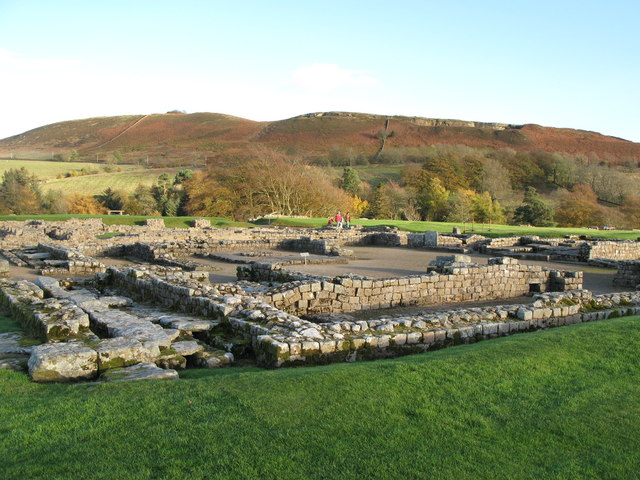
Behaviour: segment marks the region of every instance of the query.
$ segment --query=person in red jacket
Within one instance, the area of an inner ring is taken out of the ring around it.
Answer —
[[[342,228],[343,224],[343,218],[340,211],[339,210],[335,216],[336,225],[338,228]]]

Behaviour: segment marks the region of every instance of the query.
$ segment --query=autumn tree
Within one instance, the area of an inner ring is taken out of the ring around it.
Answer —
[[[475,221],[484,223],[488,222],[503,223],[505,222],[504,212],[498,200],[494,200],[488,192],[484,192],[481,194],[476,194],[472,201],[472,214]]]
[[[34,175],[30,174],[26,168],[22,167],[18,169],[10,169],[4,172],[0,186],[0,212],[14,214],[24,214],[41,213],[44,209],[43,203],[44,199],[39,186],[39,179]]]
[[[304,164],[301,159],[261,147],[251,150],[249,157],[236,159],[224,166],[211,167],[206,173],[198,175],[185,183],[185,189],[189,199],[186,206],[188,213],[196,215],[221,215],[244,219],[271,213],[287,216],[296,215],[311,215],[326,216],[338,210],[347,211],[353,204],[352,198],[343,190],[333,185],[330,178],[320,169]]]
[[[576,185],[571,192],[567,192],[560,201],[560,205],[556,210],[555,218],[560,226],[575,227],[580,227],[596,225],[602,225],[604,222],[604,213],[602,208],[597,202],[597,196],[589,186],[585,185]]]
[[[92,196],[88,195],[83,195],[78,193],[74,193],[67,197],[67,208],[69,213],[76,214],[105,214],[107,209],[102,205]]]

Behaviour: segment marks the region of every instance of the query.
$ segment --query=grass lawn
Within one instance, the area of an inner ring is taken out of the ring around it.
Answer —
[[[31,383],[24,374],[0,370],[0,478],[93,479],[308,479],[526,479],[639,478],[640,451],[640,317],[627,317],[520,335],[393,360],[268,371],[249,368],[186,371],[180,381],[113,384],[41,385]]]
[[[475,233],[490,237],[533,235],[549,238],[558,238],[568,234],[589,236],[612,239],[630,239],[635,240],[640,237],[640,231],[628,231],[616,230],[610,231],[575,228],[543,227],[528,227],[504,225],[474,224],[466,223],[466,233]],[[354,219],[352,225],[375,226],[383,225],[393,226],[405,231],[418,232],[433,230],[445,233],[451,233],[454,226],[463,228],[463,224],[459,223],[412,221],[394,220],[386,220]],[[327,218],[293,218],[280,217],[260,220],[261,224],[318,228],[327,224]]]
[[[148,218],[161,218],[165,221],[165,226],[171,228],[185,228],[190,227],[190,222],[196,218],[208,218],[211,222],[212,226],[221,227],[250,227],[255,225],[244,222],[237,222],[230,219],[219,217],[158,217],[119,215],[89,215],[67,214],[58,214],[56,215],[8,215],[0,216],[0,221],[18,221],[35,220],[58,221],[64,221],[73,218],[102,218],[103,222],[108,225],[143,225],[144,220]]]
[[[261,219],[254,223],[240,222],[220,217],[163,217],[91,215],[59,215],[8,215],[0,216],[0,221],[21,221],[33,219],[38,219],[52,221],[62,221],[71,218],[102,218],[105,224],[114,225],[142,225],[145,218],[163,218],[167,227],[176,228],[186,228],[194,218],[209,218],[213,226],[222,227],[249,227],[257,225],[289,226],[294,227],[319,228],[326,225],[327,218],[292,218],[282,217]],[[628,239],[635,240],[640,238],[640,231],[626,231],[618,230],[610,231],[573,228],[560,228],[528,227],[501,225],[492,225],[489,232],[489,225],[476,224],[472,230],[472,224],[466,224],[466,232],[479,234],[490,237],[496,237],[532,235],[549,238],[558,238],[567,235],[586,235],[592,237],[611,239]],[[355,219],[351,224],[367,226],[379,226],[384,225],[396,227],[403,231],[418,232],[433,230],[449,234],[455,226],[464,227],[458,223],[386,220]]]

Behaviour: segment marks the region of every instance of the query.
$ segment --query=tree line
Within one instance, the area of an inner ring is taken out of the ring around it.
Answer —
[[[572,226],[611,225],[636,228],[640,225],[640,194],[637,188],[639,169],[631,160],[613,165],[598,157],[544,152],[525,152],[456,146],[436,146],[398,149],[403,155],[401,179],[372,182],[361,181],[356,165],[343,167],[341,177],[337,180],[329,170],[302,156],[260,147],[209,166],[203,171],[181,170],[173,177],[167,174],[160,175],[151,187],[140,185],[131,193],[119,192],[110,188],[93,196],[74,194],[64,197],[42,193],[38,179],[24,168],[5,171],[0,186],[0,213],[103,213],[107,210],[123,210],[130,215],[168,215],[218,216],[246,220],[267,214],[316,216],[329,216],[340,210],[358,216],[392,219],[525,224],[537,226]],[[380,155],[399,155],[395,148]]]

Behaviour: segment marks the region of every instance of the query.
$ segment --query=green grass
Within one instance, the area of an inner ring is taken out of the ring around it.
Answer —
[[[132,193],[140,184],[149,187],[156,183],[158,176],[163,173],[167,173],[173,176],[180,168],[142,169],[135,170],[137,171],[128,171],[108,173],[102,173],[95,175],[90,175],[68,178],[50,180],[42,186],[44,191],[55,191],[66,195],[76,193],[87,195],[94,195],[102,192],[108,188],[128,193]]]
[[[282,217],[262,219],[254,223],[241,222],[219,217],[154,217],[138,216],[58,214],[54,215],[8,215],[0,216],[0,221],[22,221],[34,219],[52,221],[62,221],[72,218],[102,218],[104,223],[110,225],[142,225],[146,218],[163,218],[167,227],[174,228],[185,228],[190,226],[191,219],[199,218],[207,218],[211,220],[212,226],[223,227],[251,227],[257,225],[268,225],[313,228],[319,228],[326,225],[327,218],[294,218]],[[640,237],[640,231],[625,231],[619,230],[609,231],[574,228],[558,228],[528,227],[501,225],[475,224],[472,231],[472,224],[466,224],[466,232],[479,234],[490,237],[497,237],[531,235],[536,235],[547,238],[558,238],[568,235],[586,235],[592,237],[611,239],[628,239],[635,240]],[[404,231],[415,232],[420,232],[432,230],[444,233],[450,233],[455,226],[464,227],[459,223],[433,222],[389,220],[354,219],[351,224],[366,226],[392,226]]]
[[[0,311],[0,333],[14,332],[18,332],[22,330],[21,329],[19,322],[12,318],[8,316],[6,316],[6,312]]]
[[[77,162],[36,161],[22,160],[9,160],[5,159],[0,161],[0,175],[10,169],[25,168],[31,173],[43,180],[55,179],[57,175],[62,175],[74,171],[79,171],[84,168],[88,170],[96,170],[102,173],[104,164]],[[113,168],[119,168],[124,171],[141,168],[139,166],[129,165],[119,165]],[[84,177],[67,178],[67,183],[72,181],[79,180]],[[117,172],[110,175],[117,176]]]
[[[475,233],[490,237],[518,236],[527,235],[536,235],[547,238],[558,238],[567,235],[585,235],[593,237],[612,239],[630,239],[635,240],[640,237],[640,231],[626,231],[618,230],[610,231],[575,228],[563,228],[529,227],[502,225],[475,224],[466,223],[466,233]],[[454,226],[463,227],[462,223],[435,222],[388,220],[354,219],[351,224],[366,226],[393,226],[405,231],[418,232],[432,230],[444,233],[451,233]],[[311,228],[318,228],[327,224],[327,218],[293,218],[280,217],[260,220],[261,224],[288,226],[295,226]]]
[[[247,368],[186,371],[180,381],[113,384],[44,385],[32,384],[24,374],[0,370],[0,477],[4,479],[42,478],[51,479],[224,479],[235,478],[294,479],[531,479],[636,478],[640,467],[640,358],[637,347],[640,342],[639,317],[629,317],[520,335],[393,360],[270,371]]]
[[[127,226],[142,225],[147,218],[163,218],[166,227],[173,228],[185,228],[190,227],[190,223],[193,219],[200,218],[208,218],[211,222],[212,226],[221,227],[251,227],[255,225],[244,222],[237,222],[230,219],[218,217],[192,217],[188,216],[178,217],[160,217],[117,215],[90,215],[68,214],[58,214],[54,215],[8,215],[0,216],[0,221],[21,221],[34,220],[57,221],[65,221],[72,218],[101,218],[104,224],[109,225],[123,225]]]

